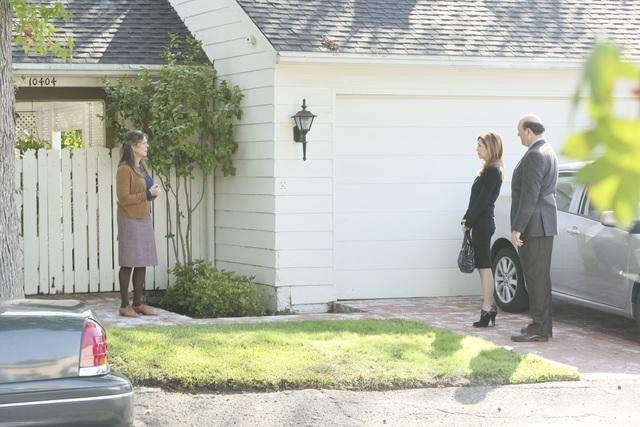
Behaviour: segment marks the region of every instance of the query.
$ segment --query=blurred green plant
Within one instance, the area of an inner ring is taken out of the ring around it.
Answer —
[[[62,148],[72,149],[83,148],[82,130],[71,130],[62,132],[61,137],[61,142]]]
[[[72,36],[67,35],[62,43],[56,35],[57,27],[51,23],[56,19],[62,19],[66,22],[72,19],[73,14],[67,10],[62,2],[54,2],[50,4],[35,4],[27,0],[11,0],[10,4],[15,16],[12,39],[12,43],[19,46],[28,54],[33,51],[40,55],[52,54],[59,57],[65,61],[71,57],[74,41]]]
[[[617,83],[624,80],[640,83],[640,68],[622,59],[620,47],[608,42],[601,42],[596,47],[586,62],[582,79],[574,95],[572,108],[576,109],[586,88],[589,92],[587,102],[588,114],[592,121],[592,128],[571,134],[566,140],[561,153],[582,161],[590,160],[578,173],[576,178],[589,186],[591,198],[595,206],[601,211],[613,210],[616,217],[622,226],[627,226],[637,217],[640,198],[640,119],[634,118],[617,117],[614,110],[615,104],[614,91]],[[629,90],[640,100],[640,86]]]

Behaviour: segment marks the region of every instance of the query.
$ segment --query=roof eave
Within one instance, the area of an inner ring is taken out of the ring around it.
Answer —
[[[278,63],[323,63],[346,64],[377,64],[400,65],[427,65],[440,67],[506,69],[582,69],[585,61],[576,59],[552,58],[497,57],[447,56],[407,55],[384,55],[319,52],[278,51]]]
[[[93,76],[116,75],[136,75],[144,69],[148,70],[153,73],[161,69],[164,65],[152,64],[79,64],[57,63],[13,63],[13,70],[25,75],[42,74],[42,73],[55,74],[61,76]]]

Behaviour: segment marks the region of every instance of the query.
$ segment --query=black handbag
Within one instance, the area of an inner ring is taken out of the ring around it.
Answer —
[[[461,272],[466,273],[472,273],[475,268],[474,254],[474,250],[471,243],[470,231],[465,231],[461,249],[458,256],[458,265]]]

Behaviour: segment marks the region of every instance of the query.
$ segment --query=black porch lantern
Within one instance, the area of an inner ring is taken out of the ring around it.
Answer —
[[[298,111],[292,118],[295,120],[295,125],[293,129],[294,133],[294,141],[303,143],[303,160],[307,161],[306,160],[306,135],[310,129],[312,125],[313,121],[316,116],[312,112],[306,110],[306,99],[303,99],[302,110]]]

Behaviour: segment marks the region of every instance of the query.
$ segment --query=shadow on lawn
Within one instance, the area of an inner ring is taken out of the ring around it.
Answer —
[[[470,377],[472,382],[478,385],[487,385],[484,387],[477,387],[473,390],[462,388],[456,390],[455,396],[457,401],[464,404],[476,404],[485,399],[489,392],[498,387],[496,384],[500,384],[504,383],[503,378],[509,378],[517,369],[522,360],[521,356],[515,357],[501,348],[496,348],[489,350],[483,350],[475,357],[470,361],[469,366],[471,373]]]
[[[485,399],[488,393],[501,385],[508,384],[508,380],[517,371],[519,366],[523,361],[524,356],[516,354],[503,348],[498,347],[490,349],[483,350],[470,360],[469,365],[470,373],[468,377],[469,381],[468,385],[475,388],[459,387],[455,393],[456,400],[463,404],[476,404]],[[448,357],[463,348],[462,342],[466,337],[462,335],[444,333],[436,331],[436,338],[433,344],[432,356],[437,357]]]

